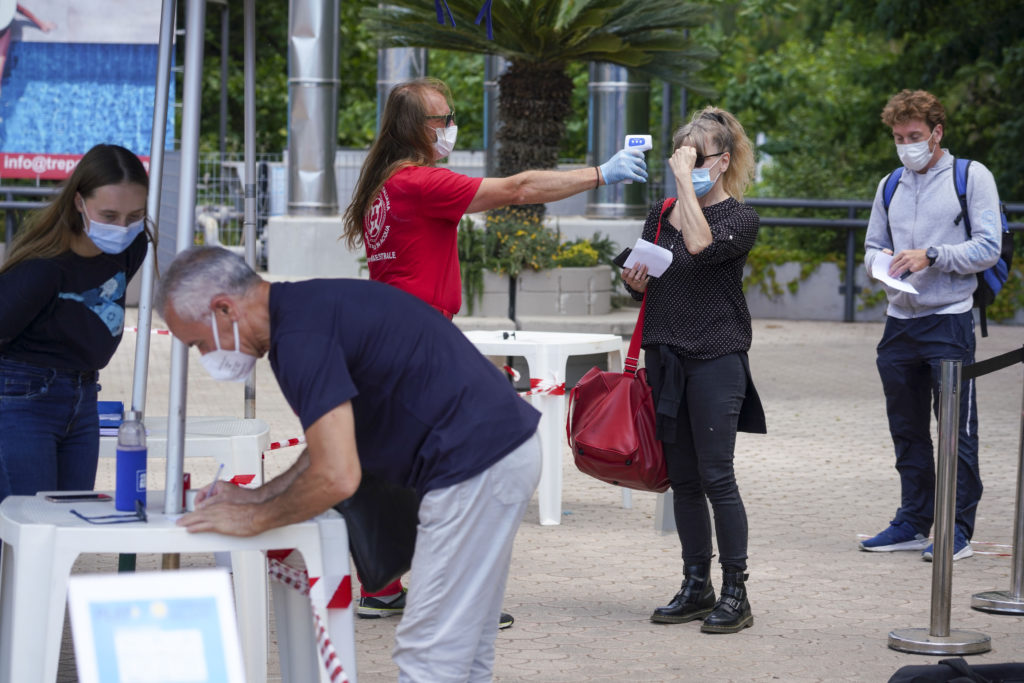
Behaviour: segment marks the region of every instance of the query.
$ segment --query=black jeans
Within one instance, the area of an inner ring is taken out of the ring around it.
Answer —
[[[683,383],[674,444],[667,435],[663,442],[668,472],[673,492],[675,519],[685,565],[709,564],[713,554],[711,521],[708,502],[713,510],[716,536],[722,568],[746,570],[748,531],[747,517],[734,473],[734,450],[739,414],[746,393],[747,375],[739,353],[709,360],[681,359]],[[657,402],[664,384],[661,355],[667,347],[645,348],[648,377]]]

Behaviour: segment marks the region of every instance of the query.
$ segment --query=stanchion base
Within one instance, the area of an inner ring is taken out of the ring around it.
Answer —
[[[932,636],[926,628],[909,628],[890,632],[888,638],[888,646],[892,649],[913,654],[952,655],[978,654],[990,651],[991,647],[990,637],[982,633],[978,632],[959,630],[951,630],[948,636]]]
[[[1024,599],[1020,596],[1015,596],[1009,591],[990,591],[975,594],[972,598],[971,607],[976,610],[993,613],[1008,614],[1024,614]]]

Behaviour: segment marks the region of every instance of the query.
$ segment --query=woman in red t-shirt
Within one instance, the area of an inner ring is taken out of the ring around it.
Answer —
[[[559,200],[599,186],[629,180],[645,182],[648,174],[642,151],[621,150],[601,166],[564,171],[530,170],[505,178],[474,178],[434,165],[452,152],[458,129],[448,87],[442,81],[426,78],[399,84],[391,91],[382,114],[379,134],[370,148],[344,219],[344,236],[350,249],[364,246],[371,279],[391,284],[425,301],[451,320],[460,309],[462,287],[457,248],[458,225],[463,215],[515,204],[545,203]],[[382,617],[403,612],[405,591],[397,581],[376,594],[363,593],[356,612],[362,617]],[[500,627],[510,626],[513,620],[503,612]]]

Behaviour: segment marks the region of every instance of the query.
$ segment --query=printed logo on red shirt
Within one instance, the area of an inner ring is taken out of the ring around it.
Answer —
[[[390,209],[390,201],[386,189],[382,188],[378,197],[374,200],[364,221],[364,236],[367,247],[373,251],[378,250],[384,243],[387,238],[390,227],[386,222],[388,213]]]

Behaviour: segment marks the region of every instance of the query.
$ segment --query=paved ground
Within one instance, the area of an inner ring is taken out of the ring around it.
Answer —
[[[857,551],[858,539],[883,529],[897,506],[898,489],[874,357],[882,325],[757,320],[754,325],[752,368],[768,417],[769,435],[739,435],[736,469],[750,520],[750,594],[756,625],[732,636],[700,634],[699,624],[657,625],[647,619],[653,607],[665,603],[678,588],[682,571],[677,538],[654,532],[655,495],[635,492],[631,510],[622,508],[620,491],[576,472],[566,449],[562,525],[540,527],[535,504],[528,512],[517,541],[505,606],[517,619],[514,627],[498,634],[496,681],[828,681],[843,680],[884,681],[901,665],[930,663],[938,658],[897,653],[885,645],[890,629],[929,628],[931,566],[914,553],[876,554]],[[1016,366],[978,380],[985,490],[977,522],[975,557],[954,565],[951,626],[989,634],[993,651],[970,659],[976,663],[1024,661],[1024,625],[1019,617],[984,614],[969,608],[972,593],[1009,588],[1021,410],[1022,370]],[[364,683],[397,679],[390,657],[396,620],[357,620],[358,674]],[[241,388],[211,382],[192,356],[188,402],[189,414],[242,414]],[[272,441],[300,435],[298,423],[278,392],[266,361],[258,365],[257,415],[271,424]],[[153,336],[148,413],[166,415],[169,338]],[[128,399],[134,345],[129,338],[102,377],[102,398]],[[993,327],[990,338],[979,340],[979,358],[988,358],[1022,346],[1024,327]],[[75,571],[112,571],[117,561],[112,556],[85,556]],[[268,454],[267,475],[283,470],[297,454],[294,448]],[[74,681],[73,655],[66,635],[59,681]],[[194,483],[209,481],[214,468],[188,460]],[[113,488],[113,461],[103,461],[98,487]],[[185,565],[210,564],[210,557],[184,557]],[[276,651],[272,655],[270,680],[279,680]],[[161,487],[162,472],[152,472],[150,487]],[[141,567],[157,567],[157,558],[139,558]],[[621,329],[624,321],[612,316],[607,329]]]

